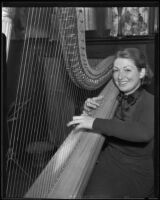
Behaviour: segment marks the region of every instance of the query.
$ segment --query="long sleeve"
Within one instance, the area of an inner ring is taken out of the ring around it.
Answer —
[[[105,119],[96,118],[93,124],[93,130],[100,132],[105,135],[109,136],[113,136],[122,139],[129,141],[136,142],[146,142],[150,141],[153,137],[154,133],[154,103],[153,98],[148,97],[145,95],[142,100],[137,104],[139,105],[135,105],[134,117],[131,118],[133,119],[126,120],[124,121],[117,118],[109,119],[111,120]]]

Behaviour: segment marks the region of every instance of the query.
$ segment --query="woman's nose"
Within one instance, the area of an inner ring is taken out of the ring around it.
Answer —
[[[118,77],[119,80],[123,79],[124,75],[123,72],[119,72]]]

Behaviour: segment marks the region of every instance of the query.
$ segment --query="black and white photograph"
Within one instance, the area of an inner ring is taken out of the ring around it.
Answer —
[[[125,199],[156,199],[160,198],[159,187],[159,68],[159,1],[90,1],[86,2],[74,1],[44,1],[1,2],[1,125],[1,199],[21,199],[25,198],[34,199]]]

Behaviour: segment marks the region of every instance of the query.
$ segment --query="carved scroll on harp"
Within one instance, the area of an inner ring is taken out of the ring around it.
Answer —
[[[66,139],[42,172],[27,192],[24,197],[37,198],[73,198],[82,197],[86,185],[95,163],[104,141],[104,138],[98,134],[90,132],[80,131],[75,134],[74,129]],[[108,83],[101,93],[104,95],[104,101],[99,109],[92,113],[94,117],[111,118],[117,105],[116,98],[118,92],[111,80],[111,71],[113,56],[111,56],[105,59],[94,69],[89,66],[86,54],[84,28],[83,13],[81,9],[77,8],[58,8],[60,13],[59,18],[59,26],[62,48],[67,70],[71,78],[77,86],[90,90],[94,90],[108,82]]]
[[[84,15],[83,9],[79,8],[62,8],[61,11],[61,16],[59,19],[60,34],[61,36],[62,46],[64,57],[66,64],[66,68],[71,78],[77,86],[82,87],[89,90],[94,90],[98,88],[104,84],[111,78],[112,66],[112,62],[114,58],[114,56],[109,56],[100,63],[97,65],[95,69],[91,68],[88,62],[87,56],[86,53],[85,32]],[[65,33],[64,29],[66,29]],[[67,25],[66,23],[67,20]]]

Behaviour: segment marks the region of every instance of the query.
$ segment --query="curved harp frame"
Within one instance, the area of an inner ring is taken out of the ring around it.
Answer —
[[[60,8],[61,17],[59,17],[59,27],[61,39],[62,43],[61,42],[65,62],[66,64],[66,68],[71,78],[75,84],[79,87],[86,88],[84,89],[90,90],[94,90],[100,87],[106,83],[110,78],[111,80],[112,68],[112,64],[114,59],[113,55],[109,56],[103,60],[93,69],[89,64],[87,58],[85,38],[85,33],[84,14],[82,8]],[[68,45],[69,47],[69,52],[68,49]],[[64,31],[65,28],[65,33]],[[69,40],[69,45],[68,43]]]

